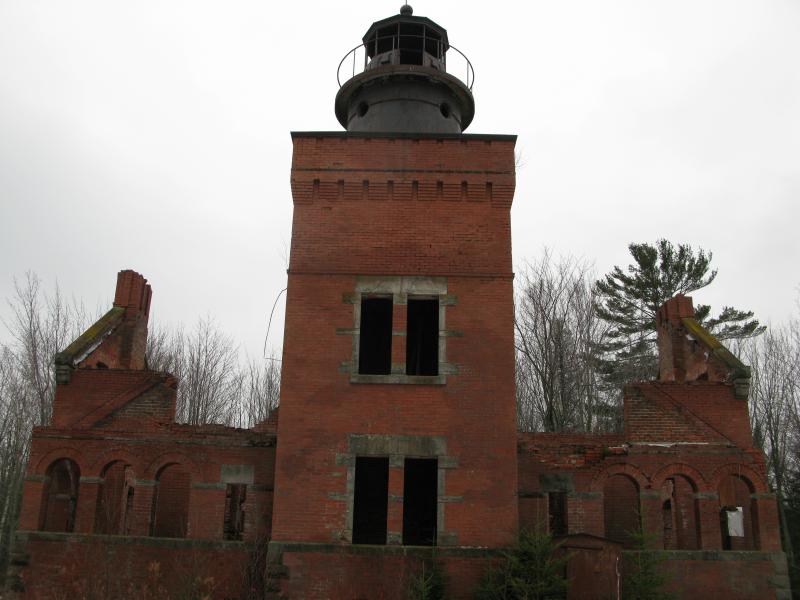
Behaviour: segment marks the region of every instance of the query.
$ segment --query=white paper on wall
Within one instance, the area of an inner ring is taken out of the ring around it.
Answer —
[[[728,535],[731,537],[744,537],[744,532],[743,511],[742,507],[736,507],[736,510],[727,510],[727,521]]]

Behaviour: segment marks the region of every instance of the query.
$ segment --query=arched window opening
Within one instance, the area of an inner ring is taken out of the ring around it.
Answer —
[[[95,532],[102,534],[130,534],[130,514],[132,506],[134,478],[132,468],[119,460],[106,466],[103,472],[97,500],[95,519]]]
[[[727,475],[719,483],[720,517],[720,527],[723,550],[757,550],[759,547],[756,503],[752,500],[751,496],[754,491],[752,484],[744,477],[737,475]]]
[[[74,531],[79,488],[80,472],[78,465],[70,459],[63,458],[53,462],[47,469],[41,509],[40,529],[45,531],[64,532],[70,532]]]
[[[664,549],[679,549],[694,550],[700,548],[699,513],[699,506],[695,496],[696,488],[693,482],[684,476],[678,475],[666,480],[662,486],[661,492],[663,527],[664,534],[663,545]]]
[[[188,471],[178,464],[171,464],[164,467],[159,471],[154,492],[153,505],[151,521],[151,535],[155,537],[162,537],[181,538],[186,537],[188,526],[188,514],[190,483],[191,479]]]
[[[641,529],[639,494],[638,484],[631,478],[625,475],[617,474],[607,478],[603,488],[605,536],[609,539],[622,543],[625,548],[635,547],[635,536]]]

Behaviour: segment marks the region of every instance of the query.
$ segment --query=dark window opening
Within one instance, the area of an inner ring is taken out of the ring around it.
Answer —
[[[131,531],[131,524],[133,513],[134,490],[135,488],[131,486],[128,489],[126,497],[125,511],[123,527],[123,535],[130,535]]]
[[[549,492],[548,498],[549,531],[552,536],[559,536],[568,534],[567,513],[567,501],[565,492]]]
[[[127,505],[126,499],[127,491],[127,481],[126,476],[130,467],[118,461],[107,466],[104,471],[97,498],[94,531],[101,534],[118,534],[123,533],[122,529]]]
[[[356,457],[352,542],[356,544],[386,544],[387,532],[388,488],[388,457]]]
[[[359,356],[359,374],[390,374],[391,368],[392,309],[393,305],[391,298],[362,298],[361,306]]]
[[[406,353],[406,375],[438,375],[439,323],[439,304],[437,299],[408,299]]]
[[[663,544],[665,549],[675,549],[677,546],[677,542],[675,538],[675,517],[673,512],[671,500],[665,500],[662,505]]]
[[[403,545],[435,545],[437,529],[437,511],[438,465],[437,459],[405,459],[403,509]]]
[[[46,474],[46,483],[44,487],[40,519],[40,529],[45,531],[64,532],[72,532],[74,529],[79,488],[80,470],[75,462],[66,458],[55,461],[49,467]]]
[[[151,515],[151,536],[156,537],[185,538],[188,532],[188,511],[191,482],[190,473],[177,464],[172,464],[162,468],[156,479],[157,483],[155,487]]]
[[[226,487],[226,495],[223,530],[225,540],[241,540],[244,529],[244,522],[245,514],[244,505],[246,497],[246,484],[228,484]]]
[[[626,475],[616,474],[608,478],[604,484],[603,495],[605,538],[622,543],[624,549],[634,548],[636,544],[635,534],[641,530],[639,495],[638,484]]]

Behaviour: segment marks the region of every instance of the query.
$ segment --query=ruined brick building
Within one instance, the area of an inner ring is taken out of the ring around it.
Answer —
[[[354,599],[402,598],[422,559],[437,557],[448,575],[448,598],[466,598],[497,551],[514,543],[519,528],[547,529],[575,553],[569,567],[573,598],[614,598],[623,553],[639,523],[667,553],[676,591],[685,599],[712,592],[721,598],[788,598],[786,568],[780,544],[776,501],[768,486],[763,453],[753,446],[747,407],[749,370],[694,321],[691,298],[679,296],[666,303],[658,315],[660,379],[626,386],[624,432],[606,435],[517,433],[515,408],[513,279],[509,216],[515,186],[514,135],[464,135],[475,109],[469,85],[446,71],[446,57],[454,51],[443,28],[403,7],[401,14],[373,24],[364,38],[364,64],[341,86],[335,112],[346,131],[293,133],[292,191],[294,212],[287,298],[280,411],[250,430],[174,424],[176,379],[148,369],[144,357],[152,289],[133,271],[120,271],[112,309],[55,358],[57,385],[52,424],[34,431],[14,560],[14,584],[21,598],[159,597],[205,586],[216,598],[266,597]]]

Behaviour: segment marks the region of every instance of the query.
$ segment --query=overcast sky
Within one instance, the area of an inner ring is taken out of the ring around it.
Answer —
[[[116,271],[131,267],[148,277],[154,289],[152,315],[158,322],[191,324],[209,314],[251,354],[260,355],[271,305],[285,283],[292,208],[289,184],[292,130],[342,130],[333,114],[337,64],[373,22],[397,13],[401,2],[355,0],[335,2],[0,0],[0,299],[13,294],[13,278],[31,270],[94,307],[112,302]],[[712,250],[719,275],[714,285],[694,295],[698,302],[752,309],[764,321],[783,321],[796,311],[800,256],[800,2],[796,0],[464,1],[414,2],[415,15],[430,17],[448,29],[451,43],[468,55],[475,67],[476,118],[467,133],[517,134],[521,164],[512,214],[515,263],[539,256],[544,246],[593,261],[599,274],[629,262],[627,243],[664,237]],[[279,304],[269,342],[278,349],[282,339],[283,307]]]

